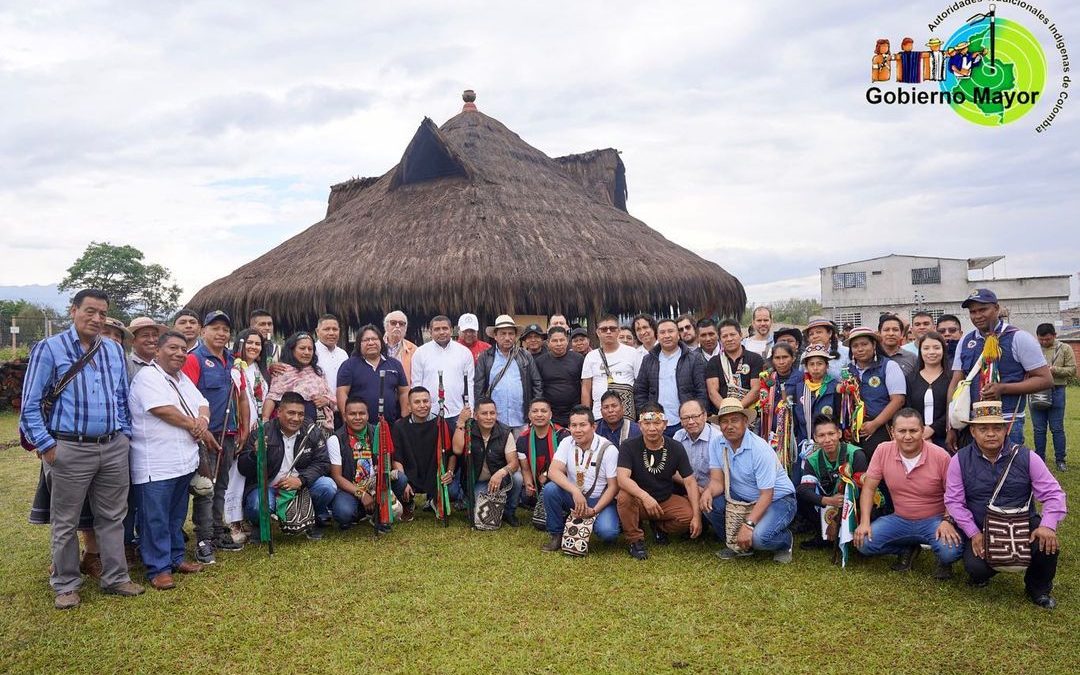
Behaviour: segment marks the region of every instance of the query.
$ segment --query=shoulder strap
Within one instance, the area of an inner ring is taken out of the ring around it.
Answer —
[[[1006,467],[998,481],[988,504],[988,506],[993,506],[994,502],[1008,475],[1014,460],[1019,453],[1019,446],[1015,444],[1013,446],[1013,452]]]
[[[511,349],[506,362],[503,367],[495,378],[484,391],[484,396],[488,397],[492,391],[505,374],[507,370],[515,360],[517,347],[515,346],[511,348]],[[493,352],[493,358],[492,362],[494,366],[494,354],[499,352]],[[497,347],[490,348],[497,350]]]
[[[179,389],[173,380],[167,374],[160,370],[160,367],[154,364],[154,368],[158,369],[162,373],[166,380],[176,393],[184,413],[188,416],[194,418],[198,416],[191,411]]]
[[[721,449],[723,456],[723,467],[725,482],[724,488],[725,494],[725,498],[728,503],[732,502],[730,491],[730,468],[728,456],[728,449],[726,446]]]
[[[601,443],[598,456],[595,463],[596,469],[594,473],[594,482],[588,491],[583,495],[586,499],[590,498],[594,492],[599,481],[600,473],[602,469],[602,461],[605,453],[608,448],[611,447],[611,443],[600,437]]]
[[[599,346],[597,351],[599,352],[605,374],[607,378],[609,385],[613,383],[614,379],[611,373],[609,365],[602,345]]]
[[[50,407],[58,400],[62,392],[75,378],[93,358],[100,349],[102,344],[102,338],[98,337],[88,350],[81,355],[79,359],[74,362],[64,374],[53,388],[47,395],[43,405]]]
[[[620,430],[619,437],[619,441],[620,445],[629,437],[631,421],[624,418]]]

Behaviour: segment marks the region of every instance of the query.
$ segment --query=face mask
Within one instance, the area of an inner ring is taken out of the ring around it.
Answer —
[[[961,340],[946,340],[947,363],[951,363],[953,361],[957,347],[960,341]]]

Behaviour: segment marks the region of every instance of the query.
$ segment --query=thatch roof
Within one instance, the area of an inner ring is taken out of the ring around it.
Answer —
[[[256,307],[268,308],[283,329],[311,326],[318,315],[330,310],[354,326],[397,308],[406,310],[413,326],[438,313],[456,315],[469,310],[487,319],[501,313],[545,314],[557,311],[573,316],[593,317],[605,311],[628,314],[646,310],[665,315],[674,310],[740,316],[747,300],[742,285],[722,268],[671,242],[626,212],[626,171],[616,150],[606,149],[554,159],[532,147],[505,126],[469,105],[440,128],[425,117],[406,149],[400,163],[381,177],[354,179],[332,186],[325,219],[199,291],[189,304],[198,310],[223,309],[240,318]]]

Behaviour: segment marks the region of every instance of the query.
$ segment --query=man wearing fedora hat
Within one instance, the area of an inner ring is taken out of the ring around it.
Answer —
[[[169,330],[168,326],[163,325],[148,317],[138,317],[131,322],[127,329],[132,337],[132,350],[127,359],[127,369],[129,380],[133,379],[138,371],[143,367],[150,365],[157,351],[158,338]]]
[[[1002,414],[1002,403],[998,401],[975,402],[970,426],[973,442],[958,451],[949,462],[946,481],[945,506],[964,536],[963,563],[971,584],[976,587],[986,586],[997,572],[986,563],[986,541],[982,532],[990,501],[999,508],[1015,508],[1028,506],[1030,519],[1031,560],[1025,572],[1025,588],[1030,601],[1041,607],[1052,610],[1057,602],[1050,596],[1056,571],[1059,547],[1055,528],[1066,515],[1066,495],[1041,458],[1022,445],[1006,443],[1007,423]],[[1041,515],[1036,509],[1033,499],[1043,505]]]
[[[495,402],[498,413],[498,421],[514,430],[520,430],[526,423],[528,416],[528,406],[531,400],[542,395],[542,380],[531,355],[517,345],[518,327],[511,315],[504,314],[497,317],[495,324],[486,329],[487,335],[495,339],[495,347],[481,353],[476,362],[474,374],[474,401],[489,397]]]
[[[755,416],[754,411],[744,408],[740,399],[730,397],[722,400],[718,408],[718,418],[721,434],[715,437],[709,448],[710,492],[713,496],[706,513],[720,541],[725,540],[725,522],[728,493],[734,501],[753,502],[753,507],[737,534],[738,551],[726,546],[717,553],[724,560],[752,555],[753,550],[773,551],[773,560],[782,564],[791,563],[793,536],[789,528],[796,512],[795,488],[770,444],[748,428]],[[725,487],[725,472],[730,478],[730,484]]]
[[[946,60],[945,55],[941,50],[942,41],[935,37],[929,40],[926,44],[930,51],[921,52],[921,62],[922,76],[924,80],[933,81],[944,81],[946,76]]]

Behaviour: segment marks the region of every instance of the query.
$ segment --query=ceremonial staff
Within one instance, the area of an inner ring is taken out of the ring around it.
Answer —
[[[379,372],[378,419],[374,441],[374,451],[376,462],[376,492],[375,527],[376,533],[387,531],[393,520],[393,512],[390,499],[390,482],[391,460],[393,449],[390,426],[385,417],[384,393],[385,387],[385,370]]]
[[[472,418],[465,421],[463,432],[464,439],[462,460],[462,471],[465,476],[465,500],[467,507],[470,527],[474,526],[475,505],[474,501],[475,489],[475,479],[471,457],[471,428]],[[464,384],[463,391],[463,399],[464,407],[469,407],[469,393],[468,372],[463,375]]]
[[[438,373],[438,393],[439,411],[436,426],[437,438],[436,453],[437,481],[437,494],[435,510],[437,518],[445,528],[449,526],[449,516],[451,509],[448,485],[443,483],[442,478],[446,471],[444,456],[445,450],[451,447],[450,435],[445,416],[445,395],[443,375],[441,369]]]
[[[271,557],[274,553],[274,547],[270,517],[269,500],[269,482],[264,422],[261,417],[262,407],[262,401],[256,396],[256,410],[258,417],[256,454],[259,498],[259,523],[260,541],[268,543],[268,552]]]
[[[996,11],[994,3],[990,3],[988,12],[976,15],[968,19],[968,25],[973,25],[989,18],[990,26],[990,55],[989,70],[992,74],[996,69],[995,59],[996,49]]]

